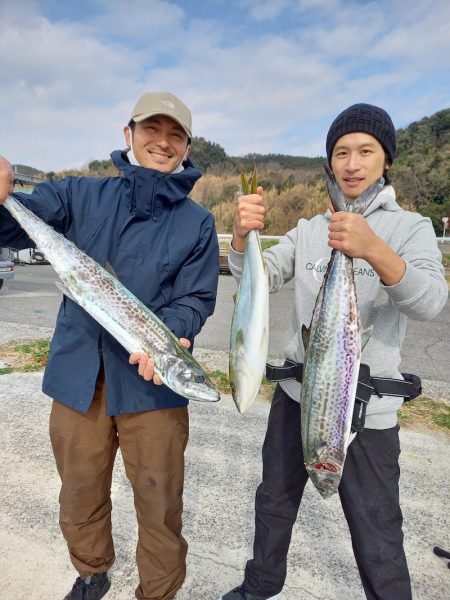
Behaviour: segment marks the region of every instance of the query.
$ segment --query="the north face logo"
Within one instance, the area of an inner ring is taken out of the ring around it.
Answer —
[[[171,110],[175,109],[175,107],[174,103],[170,100],[161,100],[162,104],[168,108],[173,109]]]

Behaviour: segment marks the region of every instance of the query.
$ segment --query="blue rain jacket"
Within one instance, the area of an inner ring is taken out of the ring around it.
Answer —
[[[192,341],[215,308],[219,268],[218,243],[213,216],[210,212],[187,197],[201,174],[190,160],[186,161],[184,171],[176,174],[164,174],[154,170],[131,165],[123,151],[114,151],[111,157],[123,176],[103,178],[69,177],[60,181],[50,181],[37,185],[31,195],[17,194],[17,198],[33,212],[102,265],[109,261],[120,281],[164,322],[178,338],[185,337]],[[64,295],[59,311],[43,381],[43,392],[58,401],[81,412],[87,412],[92,401],[101,359],[105,370],[107,395],[107,415],[114,415],[187,405],[188,401],[165,386],[157,386],[138,375],[137,366],[128,364],[129,353],[82,308]],[[34,247],[34,243],[4,207],[0,207],[0,245],[21,249]]]

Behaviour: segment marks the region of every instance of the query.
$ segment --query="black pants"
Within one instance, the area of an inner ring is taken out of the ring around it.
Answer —
[[[410,578],[403,547],[402,516],[399,503],[399,457],[400,451],[398,426],[385,430],[365,430],[357,435],[349,447],[339,490],[340,499],[351,535],[353,550],[366,596],[370,600],[411,600]],[[287,557],[292,531],[308,476],[304,465],[300,429],[300,405],[291,399],[277,386],[272,403],[263,450],[263,480],[256,492],[254,554],[253,559],[247,562],[245,574],[245,587],[250,593],[271,596],[281,591],[285,581]]]

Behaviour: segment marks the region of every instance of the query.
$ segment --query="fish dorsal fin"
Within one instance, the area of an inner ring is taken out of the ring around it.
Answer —
[[[119,279],[111,264],[108,259],[106,259],[104,265],[105,270],[116,279],[118,280]]]
[[[306,351],[307,348],[309,343],[310,335],[310,329],[308,328],[304,325],[302,325],[302,329],[301,332],[304,349]]]
[[[77,302],[66,286],[61,282],[60,281],[56,281],[55,284],[58,289],[62,292],[62,294],[71,299],[72,301]]]

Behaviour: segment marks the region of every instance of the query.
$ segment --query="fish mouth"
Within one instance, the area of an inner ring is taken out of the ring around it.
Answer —
[[[209,387],[207,384],[203,385],[195,385],[193,384],[187,388],[185,386],[172,384],[171,387],[175,392],[184,397],[190,400],[204,402],[216,402],[220,400],[220,395],[218,391],[213,387]]]
[[[328,461],[324,462],[321,462],[306,466],[310,479],[319,492],[321,496],[325,499],[329,498],[337,493],[342,474],[342,470],[340,466],[335,463]]]
[[[234,376],[232,377],[230,372],[230,384],[233,400],[238,410],[242,414],[247,413],[253,404],[259,390],[260,386],[255,383],[252,378],[247,376],[245,368],[235,369],[234,370]]]
[[[177,393],[190,400],[208,402],[216,402],[220,400],[220,395],[212,382],[205,373],[197,369],[187,369],[184,365],[176,364],[167,372],[167,382],[171,388]]]

